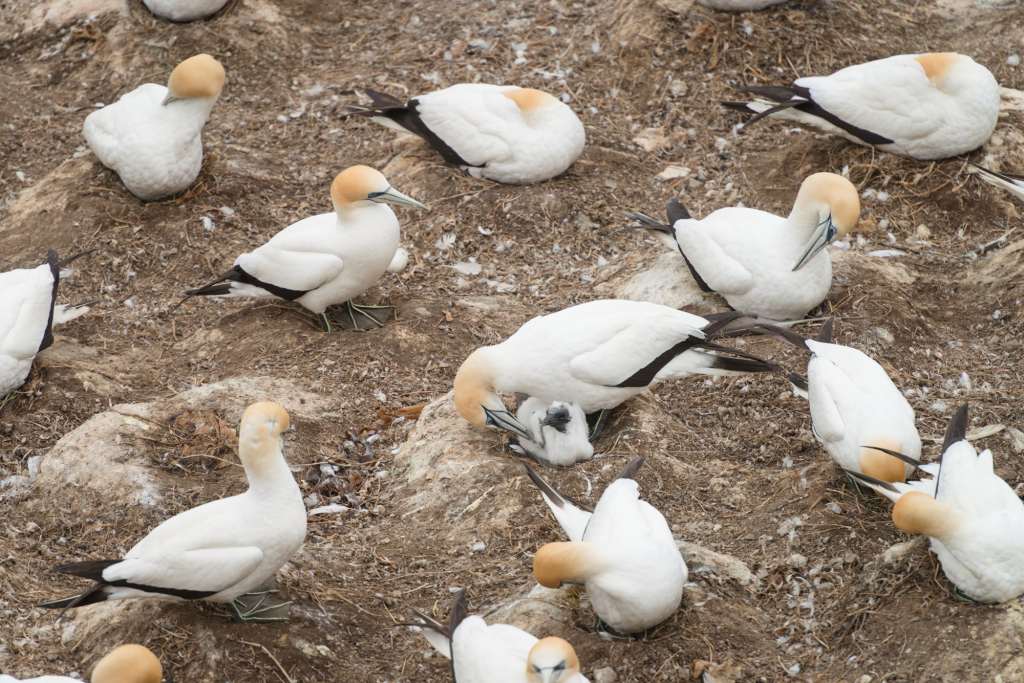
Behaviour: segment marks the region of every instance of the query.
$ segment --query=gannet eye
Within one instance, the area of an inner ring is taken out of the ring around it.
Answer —
[[[379,192],[372,192],[367,195],[367,199],[371,199],[371,200],[383,195],[387,194],[387,191],[381,191]]]
[[[555,672],[556,671],[561,671],[565,669],[565,662],[564,660],[554,667]]]
[[[535,672],[536,673],[540,673],[541,671],[541,667],[540,667],[535,664],[532,665]]]

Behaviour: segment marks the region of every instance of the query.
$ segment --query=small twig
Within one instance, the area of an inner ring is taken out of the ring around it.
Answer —
[[[298,683],[289,676],[281,664],[273,654],[262,644],[239,640],[237,642],[255,647],[260,647],[270,658],[278,668],[283,675],[287,683]]]

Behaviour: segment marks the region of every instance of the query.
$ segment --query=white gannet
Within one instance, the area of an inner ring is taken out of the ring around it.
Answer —
[[[991,185],[998,187],[1007,191],[1017,198],[1024,201],[1024,177],[1017,176],[1010,174],[999,173],[972,163],[972,166],[978,169],[980,177]]]
[[[707,8],[722,11],[734,12],[755,11],[786,2],[786,0],[697,0],[697,3]]]
[[[249,490],[239,495],[210,502],[175,516],[156,527],[121,559],[74,563],[57,567],[56,572],[91,579],[97,584],[80,594],[40,604],[44,607],[68,609],[104,601],[131,598],[149,598],[227,603],[235,621],[274,621],[287,619],[279,613],[290,604],[271,601],[266,585],[302,545],[306,532],[306,511],[301,494],[283,454],[284,432],[290,428],[289,415],[280,405],[270,402],[252,403],[243,414],[239,434],[239,455],[249,483]]]
[[[682,254],[694,279],[703,292],[718,292],[736,310],[768,320],[783,321],[801,318],[826,298],[832,282],[831,261],[825,248],[834,238],[843,236],[857,225],[860,212],[860,202],[855,186],[847,179],[832,173],[816,173],[803,180],[790,215],[785,218],[763,211],[740,207],[721,208],[701,220],[692,219],[686,209],[674,198],[668,204],[668,226],[639,213],[625,213],[627,217],[642,222],[640,226],[668,247]]]
[[[118,100],[92,113],[85,120],[83,131],[90,148],[103,165],[115,171],[129,191],[142,200],[152,200],[182,192],[199,176],[203,156],[201,131],[220,93],[225,80],[224,67],[209,54],[199,54],[183,61],[171,72],[167,87],[147,82]]]
[[[521,438],[518,442],[520,447],[533,458],[543,463],[556,466],[567,466],[593,458],[594,449],[589,439],[589,429],[585,414],[579,404],[556,401],[550,404],[530,396],[518,406],[516,416],[519,423],[525,425],[532,435],[531,439]]]
[[[708,339],[739,315],[723,316],[711,324],[707,319],[662,305],[624,300],[597,300],[529,320],[515,333],[501,344],[478,348],[461,364],[454,381],[454,400],[460,415],[477,426],[502,428],[528,440],[533,434],[508,411],[496,392],[519,392],[549,403],[559,401],[578,404],[585,413],[610,410],[656,382],[687,377],[692,374],[723,375],[778,371],[779,366],[734,349],[719,346]],[[730,352],[742,358],[732,358],[710,353],[706,350]]]
[[[29,374],[35,355],[53,344],[52,326],[65,323],[87,313],[98,300],[72,305],[55,305],[57,296],[61,268],[72,261],[97,249],[92,249],[59,261],[58,250],[50,250],[45,263],[33,269],[18,269],[0,273],[0,409],[5,405],[6,395],[22,385]]]
[[[297,302],[317,315],[323,330],[332,330],[325,309],[336,304],[345,304],[350,324],[358,330],[360,321],[365,326],[378,327],[384,324],[367,310],[376,307],[355,305],[351,300],[365,291],[391,266],[399,245],[400,229],[397,217],[387,204],[423,209],[427,207],[393,189],[382,174],[367,166],[353,166],[340,173],[330,187],[335,212],[316,215],[291,224],[254,251],[242,254],[234,261],[234,267],[210,283],[187,292],[186,300],[193,296],[211,296],[276,298]]]
[[[156,16],[175,22],[189,22],[208,17],[216,13],[227,4],[228,0],[143,0],[146,7]]]
[[[995,474],[992,453],[988,449],[979,454],[966,439],[968,404],[964,404],[952,418],[945,437],[941,462],[922,465],[920,469],[932,475],[932,479],[898,483],[888,483],[851,472],[852,476],[865,482],[896,503],[892,512],[893,523],[906,534],[920,533],[930,537],[932,550],[938,557],[944,573],[955,586],[970,599],[985,603],[1002,603],[1024,594],[1024,504],[1009,485]]]
[[[150,650],[141,645],[127,644],[116,648],[103,657],[93,668],[89,683],[161,683],[163,671],[159,661]],[[59,676],[46,675],[36,678],[20,680],[8,675],[0,674],[0,683],[81,683],[81,679]]]
[[[994,131],[999,111],[1000,87],[990,71],[967,56],[954,53],[928,53],[912,55],[900,55],[845,68],[829,76],[798,78],[793,87],[775,86],[753,86],[740,89],[759,97],[753,102],[721,102],[727,107],[756,114],[745,126],[767,116],[809,126],[826,133],[839,135],[857,144],[876,147],[881,151],[922,160],[941,159],[966,153],[982,145]]]
[[[563,581],[584,580],[589,600],[601,621],[620,633],[629,634],[647,630],[668,619],[679,606],[688,571],[662,513],[640,498],[635,477],[645,458],[641,456],[631,461],[607,487],[591,513],[573,505],[550,486],[527,464],[527,471],[570,540],[542,545],[534,556],[534,575],[539,584],[556,589]]]
[[[463,588],[455,595],[448,625],[444,624],[417,609],[413,611],[421,621],[401,624],[418,628],[434,648],[451,661],[454,683],[590,683],[580,672],[578,659],[572,645],[561,638],[551,637],[540,639],[516,627],[503,624],[488,625],[481,617],[468,614],[465,595],[467,589]]]
[[[484,84],[460,84],[445,89],[414,97],[406,105],[390,95],[367,89],[366,93],[374,101],[370,107],[352,105],[351,114],[370,117],[385,126],[415,134],[421,137],[447,161],[469,172],[472,176],[509,184],[533,183],[549,179],[561,174],[577,159],[585,146],[586,138],[583,124],[569,107],[551,95],[534,89]]]

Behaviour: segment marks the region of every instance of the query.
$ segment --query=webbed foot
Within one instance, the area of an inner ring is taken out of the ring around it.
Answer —
[[[276,593],[276,589],[267,591],[253,592],[240,596],[227,605],[229,613],[235,623],[258,623],[287,621],[289,617],[289,608],[292,603],[290,600],[285,602],[272,600],[270,596]]]

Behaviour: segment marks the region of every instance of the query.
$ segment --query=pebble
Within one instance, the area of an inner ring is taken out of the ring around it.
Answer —
[[[788,558],[787,563],[792,566],[799,567],[801,568],[807,566],[808,562],[807,558],[801,554],[795,553]]]
[[[615,671],[610,667],[605,667],[600,669],[596,669],[593,674],[596,683],[614,683],[617,678]]]

